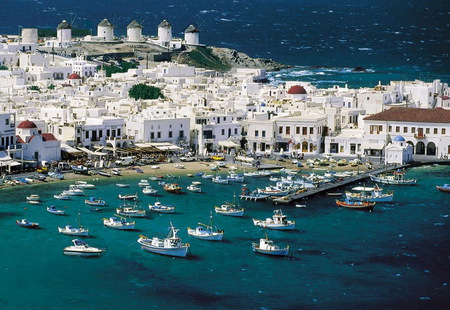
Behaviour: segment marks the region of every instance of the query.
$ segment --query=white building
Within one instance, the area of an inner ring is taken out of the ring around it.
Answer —
[[[15,125],[16,121],[15,120],[15,114],[7,113],[0,113],[0,137],[1,135],[0,144],[0,150],[5,150],[9,148],[10,147],[14,147],[15,143],[15,138],[16,134]]]
[[[198,45],[200,44],[199,37],[199,29],[194,26],[192,24],[186,28],[184,32],[184,36],[185,44],[188,45]]]
[[[172,40],[172,27],[170,23],[166,20],[163,20],[158,26],[158,40],[160,43],[160,45],[164,46],[169,47],[169,44]]]
[[[405,164],[411,162],[413,158],[412,146],[406,142],[404,138],[400,135],[393,138],[391,143],[386,146],[385,151],[385,164]]]
[[[98,24],[97,31],[97,38],[101,39],[106,42],[109,42],[114,40],[114,26],[109,20],[105,18],[103,21]]]
[[[56,39],[46,40],[45,42],[45,46],[48,47],[61,47],[63,48],[72,46],[72,28],[70,24],[65,20],[63,20],[57,27],[57,37]]]
[[[127,27],[127,41],[130,42],[141,42],[143,41],[142,34],[142,30],[143,26],[139,24],[136,20],[133,20]]]

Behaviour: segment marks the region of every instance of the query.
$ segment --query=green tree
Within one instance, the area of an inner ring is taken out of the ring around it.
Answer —
[[[9,69],[5,66],[0,66],[0,70],[7,70]]]
[[[27,90],[36,91],[40,92],[40,88],[37,86],[33,85],[27,88],[29,89]]]
[[[54,84],[50,84],[47,88],[50,90],[51,90],[55,89],[55,85]]]
[[[142,84],[137,84],[131,87],[131,88],[128,93],[131,98],[138,99],[153,99],[164,98],[164,96],[160,88],[144,84],[140,83]]]

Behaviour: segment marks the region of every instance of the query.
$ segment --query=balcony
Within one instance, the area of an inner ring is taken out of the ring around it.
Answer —
[[[414,138],[419,139],[425,139],[425,134],[414,134]]]

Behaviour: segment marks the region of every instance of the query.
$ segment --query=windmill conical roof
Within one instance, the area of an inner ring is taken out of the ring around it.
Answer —
[[[110,22],[109,21],[109,20],[105,18],[105,19],[102,20],[98,25],[98,26],[103,27],[114,27],[112,23]]]
[[[192,25],[190,25],[186,28],[184,32],[187,33],[198,33],[199,31],[199,29],[195,27],[195,26],[191,24]]]
[[[129,28],[142,28],[143,26],[139,24],[136,20],[134,20],[126,27]]]
[[[165,19],[157,26],[160,28],[171,28],[171,27],[170,23],[166,20]]]
[[[57,30],[64,29],[70,29],[72,28],[70,24],[65,20],[64,20],[57,26]]]

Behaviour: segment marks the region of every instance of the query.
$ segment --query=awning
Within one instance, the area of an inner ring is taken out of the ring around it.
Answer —
[[[223,140],[225,141],[220,141],[217,143],[221,146],[229,148],[234,148],[232,147],[236,148],[239,147],[237,146],[239,145],[233,142],[228,140]]]
[[[61,144],[61,150],[67,153],[80,153],[81,151],[75,148],[74,148],[67,144],[63,142]]]
[[[83,147],[78,147],[78,149],[90,155],[100,156],[104,156],[108,154],[101,152],[95,152]]]
[[[385,145],[384,143],[363,143],[362,145],[362,149],[367,150],[365,149],[380,150],[384,149]]]
[[[160,150],[165,151],[172,151],[180,150],[184,149],[182,148],[170,143],[165,143],[161,142],[161,143],[154,142],[151,142],[147,143],[137,143],[136,146],[139,147],[154,147]]]

